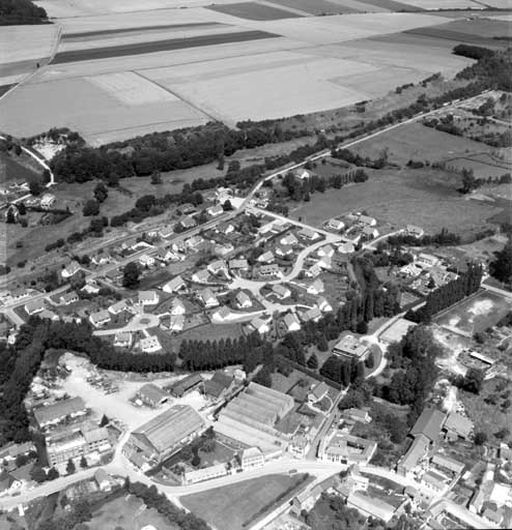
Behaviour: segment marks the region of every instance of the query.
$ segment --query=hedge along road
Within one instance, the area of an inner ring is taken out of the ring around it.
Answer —
[[[141,43],[135,43],[124,45],[63,52],[56,54],[52,62],[54,64],[102,59],[175,50],[197,47],[264,39],[281,37],[279,35],[257,30],[247,31],[199,36]]]

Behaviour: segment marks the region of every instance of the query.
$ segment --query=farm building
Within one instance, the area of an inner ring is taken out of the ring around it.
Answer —
[[[212,378],[204,382],[204,392],[206,396],[215,400],[221,399],[223,397],[233,388],[234,384],[234,378],[230,375],[222,371],[218,371],[214,373]]]
[[[294,402],[292,397],[277,391],[262,386],[256,383],[250,383],[245,392],[241,393],[226,406],[220,413],[219,418],[228,417],[252,426],[273,426],[277,420],[283,417],[293,408]]]
[[[197,389],[204,382],[200,374],[192,374],[165,388],[169,391],[172,396],[177,397],[182,397],[188,393],[192,391]]]
[[[136,398],[140,399],[144,404],[154,407],[156,407],[167,402],[169,396],[159,387],[151,383],[143,385],[136,393]]]
[[[62,400],[49,405],[34,409],[33,413],[36,421],[39,427],[43,428],[49,425],[57,424],[64,420],[67,417],[75,417],[85,415],[87,411],[84,401],[79,396],[74,398]]]
[[[200,415],[191,407],[187,405],[175,405],[132,432],[124,450],[131,457],[132,453],[138,453],[147,462],[151,460],[160,461],[176,451],[180,446],[196,437],[204,426],[204,422]]]

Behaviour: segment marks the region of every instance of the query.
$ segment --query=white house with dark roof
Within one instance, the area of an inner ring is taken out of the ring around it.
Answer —
[[[327,222],[326,227],[329,229],[339,231],[343,230],[345,226],[344,222],[338,219],[332,218]]]
[[[314,241],[320,237],[319,233],[310,228],[304,227],[298,232],[299,236],[300,236],[311,241]]]
[[[309,309],[301,314],[301,317],[304,322],[307,322],[311,321],[315,322],[319,321],[322,317],[323,316],[321,311],[318,307],[314,307]]]
[[[293,249],[291,246],[285,245],[278,245],[275,250],[276,255],[282,257],[284,257],[289,256],[293,254]]]
[[[207,270],[212,274],[216,275],[222,272],[227,272],[227,265],[225,261],[220,259],[212,262],[207,266]]]
[[[238,271],[242,270],[243,271],[247,271],[249,267],[247,260],[248,259],[233,259],[229,261],[229,268],[232,270]]]
[[[292,246],[297,244],[298,243],[298,239],[297,238],[294,234],[290,232],[284,236],[279,240],[280,244],[284,246]]]

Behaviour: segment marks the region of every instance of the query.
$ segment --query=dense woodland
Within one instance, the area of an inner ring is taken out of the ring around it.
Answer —
[[[509,286],[512,286],[512,241],[510,238],[504,247],[501,251],[496,252],[493,261],[491,261],[489,269],[490,274],[499,281]]]
[[[11,25],[39,24],[47,22],[47,15],[45,9],[37,6],[30,0],[0,0],[0,26]]]

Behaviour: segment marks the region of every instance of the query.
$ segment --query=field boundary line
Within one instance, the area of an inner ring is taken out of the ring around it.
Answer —
[[[200,112],[214,121],[218,122],[225,123],[224,120],[217,117],[203,109],[188,99],[186,99],[176,92],[167,87],[160,83],[149,78],[135,70],[131,70],[131,72],[145,80],[153,84],[187,104],[196,110]]]

